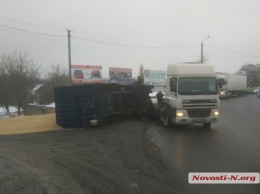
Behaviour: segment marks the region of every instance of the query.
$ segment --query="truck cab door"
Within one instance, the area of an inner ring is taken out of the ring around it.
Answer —
[[[176,96],[177,92],[177,78],[176,77],[172,77],[169,81],[170,81],[170,90],[172,94],[173,92]]]

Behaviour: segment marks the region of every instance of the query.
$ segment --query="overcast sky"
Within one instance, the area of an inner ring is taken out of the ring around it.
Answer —
[[[50,65],[60,63],[63,67],[68,68],[67,29],[73,30],[71,34],[72,64],[83,65],[103,65],[103,77],[108,77],[108,67],[121,67],[132,68],[134,77],[138,74],[139,64],[143,64],[145,69],[160,70],[166,70],[168,64],[172,63],[197,61],[200,57],[201,41],[210,36],[204,43],[204,53],[209,62],[213,65],[217,71],[234,73],[245,63],[260,63],[260,0],[254,0],[72,0],[0,0],[0,31],[1,37],[0,54],[16,51],[21,52],[27,51],[28,55],[41,64],[42,69],[48,69]],[[60,36],[46,36],[18,31],[10,28],[15,28],[26,31],[51,35],[62,35]],[[106,42],[111,44],[103,44],[86,40]],[[112,44],[131,45],[133,46],[118,46]],[[148,48],[150,47],[161,47],[159,48]]]

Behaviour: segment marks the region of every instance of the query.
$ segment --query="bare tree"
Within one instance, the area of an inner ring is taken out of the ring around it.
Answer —
[[[244,64],[238,71],[237,73],[240,74],[246,75],[247,77],[247,82],[249,87],[253,87],[258,86],[260,85],[260,64]]]
[[[56,64],[58,65],[53,65],[52,64],[51,69],[47,74],[47,78],[44,83],[42,87],[38,90],[40,101],[41,104],[45,104],[54,102],[54,87],[59,86],[69,85],[70,83],[69,73],[68,73],[67,69],[63,68],[62,68],[60,64]]]
[[[18,115],[21,115],[21,108],[25,109],[27,104],[30,93],[35,84],[35,82],[39,74],[38,75],[39,66],[31,59],[30,59],[26,53],[16,52],[10,54],[3,54],[0,58],[2,81],[4,82],[5,88],[1,94],[1,99],[6,99],[8,96],[9,100],[8,101],[2,100],[6,102],[6,106],[13,105],[17,107],[18,111]]]
[[[11,88],[8,84],[10,80],[5,68],[4,67],[2,63],[0,63],[0,105],[4,107],[8,115],[10,116],[9,105],[12,103],[11,96],[9,96],[11,92]]]

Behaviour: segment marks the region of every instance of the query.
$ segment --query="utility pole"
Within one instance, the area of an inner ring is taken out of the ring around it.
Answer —
[[[205,62],[204,61],[203,50],[203,42],[207,39],[211,37],[209,36],[207,36],[203,41],[202,39],[201,46],[201,63]]]
[[[205,62],[203,60],[203,42],[201,42],[201,63]]]
[[[69,73],[70,83],[72,83],[71,68],[71,49],[70,36],[70,32],[72,31],[68,30],[67,29],[68,33],[68,58],[69,62],[68,60],[69,66]]]

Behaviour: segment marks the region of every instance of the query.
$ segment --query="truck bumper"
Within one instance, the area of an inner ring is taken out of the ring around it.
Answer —
[[[201,118],[203,117],[194,118],[190,118],[188,115],[187,111],[185,110],[178,110],[184,114],[181,116],[177,116],[172,118],[172,122],[178,124],[186,124],[203,123],[212,123],[218,121],[219,116],[217,115],[219,114],[218,109],[213,109],[212,108],[211,113],[209,117]]]
[[[218,118],[214,117],[216,118],[212,117],[204,118],[194,118],[185,117],[181,118],[171,119],[173,120],[171,121],[177,124],[187,124],[202,123],[210,123],[218,121]]]

